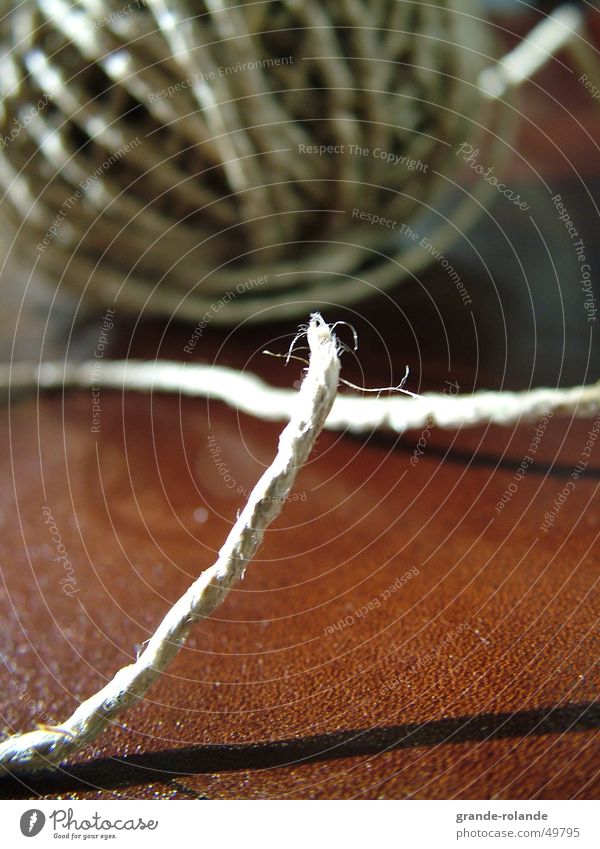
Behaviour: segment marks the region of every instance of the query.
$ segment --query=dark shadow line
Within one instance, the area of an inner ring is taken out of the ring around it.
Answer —
[[[296,739],[246,744],[192,746],[113,758],[104,758],[63,768],[57,773],[34,774],[21,781],[5,774],[0,781],[0,796],[5,799],[57,794],[98,788],[113,789],[159,781],[164,782],[180,776],[243,770],[265,770],[306,763],[381,754],[385,751],[509,738],[584,731],[600,727],[600,703],[569,703],[560,707],[535,709],[518,712],[490,713],[384,727],[349,730]]]
[[[507,457],[499,459],[499,455],[485,452],[473,452],[428,444],[424,452],[419,458],[419,462],[426,460],[428,456],[463,465],[468,465],[472,468],[492,468],[496,471],[504,471],[513,474],[517,471],[525,454],[517,458]],[[403,434],[395,434],[378,431],[363,435],[346,432],[345,436],[358,441],[379,446],[383,445],[412,456],[416,440],[411,440]],[[578,461],[569,464],[561,463],[549,463],[536,460],[525,470],[528,476],[547,477],[565,479],[570,477]],[[581,474],[581,479],[590,478],[596,480],[600,479],[600,468],[587,467]]]
[[[514,474],[520,466],[524,455],[518,458],[504,457],[499,463],[497,455],[482,452],[475,454],[461,450],[448,450],[428,445],[426,452],[447,460],[465,465],[470,462],[472,467],[497,467],[497,471],[501,470]],[[570,477],[578,461],[569,464],[559,463],[548,463],[536,461],[527,467],[526,474],[539,477],[546,476],[557,478],[566,479]],[[596,480],[600,479],[600,468],[587,467],[581,475],[582,479],[588,478]]]

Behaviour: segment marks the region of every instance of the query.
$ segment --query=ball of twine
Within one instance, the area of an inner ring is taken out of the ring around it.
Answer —
[[[430,254],[397,234],[401,224],[411,224],[443,250],[464,223],[460,213],[441,212],[459,164],[454,147],[477,134],[483,99],[475,80],[491,54],[486,26],[465,0],[440,0],[435,4],[373,0],[281,0],[240,5],[214,0],[191,4],[178,0],[26,0],[10,8],[2,23],[5,51],[1,59],[0,180],[7,195],[1,208],[18,234],[16,244],[33,253],[45,275],[103,305],[116,296],[122,309],[172,315],[195,321],[210,309],[217,324],[305,315],[307,303],[328,299],[340,304],[356,302],[379,289],[387,289],[432,260]]]

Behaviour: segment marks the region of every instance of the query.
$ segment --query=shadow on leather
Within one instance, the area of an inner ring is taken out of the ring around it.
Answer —
[[[343,731],[302,738],[252,744],[192,746],[117,758],[103,758],[62,769],[58,772],[20,778],[5,775],[0,782],[0,793],[3,798],[26,798],[32,795],[51,795],[99,788],[108,790],[158,781],[162,782],[186,775],[242,770],[262,770],[327,760],[376,755],[392,750],[494,740],[498,739],[585,731],[600,727],[600,704],[592,702],[529,710],[513,713],[490,713],[384,727]]]

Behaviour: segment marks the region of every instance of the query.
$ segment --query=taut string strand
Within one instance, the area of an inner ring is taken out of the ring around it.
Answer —
[[[34,770],[58,765],[97,736],[120,713],[140,700],[184,644],[193,623],[207,617],[223,602],[232,586],[243,577],[245,569],[260,547],[266,529],[279,513],[294,483],[297,472],[307,459],[329,413],[337,391],[340,368],[338,341],[320,315],[316,313],[311,317],[307,332],[310,355],[309,366],[299,392],[294,394],[291,418],[280,436],[277,454],[254,488],[245,507],[230,532],[214,565],[202,573],[167,613],[135,663],[121,668],[105,686],[81,704],[67,720],[56,726],[42,726],[34,731],[10,737],[0,744],[0,765],[9,771]]]
[[[166,392],[221,401],[239,411],[266,420],[279,421],[288,420],[290,406],[296,394],[293,390],[272,387],[255,375],[221,366],[163,361],[105,361],[100,372],[95,361],[79,363],[49,362],[38,365],[23,363],[0,366],[0,393],[25,391],[96,387],[123,391]],[[419,429],[431,421],[438,427],[447,429],[488,424],[507,425],[536,418],[547,413],[588,417],[600,412],[600,383],[569,388],[536,388],[519,392],[483,390],[468,394],[425,393],[416,397],[411,393],[380,397],[339,394],[323,427],[327,429],[362,433],[381,428],[401,433],[409,429]]]

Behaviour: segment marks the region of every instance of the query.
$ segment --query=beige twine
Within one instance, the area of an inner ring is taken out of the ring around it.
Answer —
[[[495,55],[490,32],[475,0],[439,0],[435,4],[389,0],[288,0],[239,4],[208,0],[199,6],[185,0],[23,0],[0,0],[10,11],[0,22],[0,39],[11,47],[0,59],[0,135],[5,137],[17,116],[34,112],[26,127],[0,151],[0,186],[7,194],[0,207],[29,262],[35,245],[38,266],[55,285],[85,292],[89,303],[104,304],[118,292],[119,307],[197,321],[215,300],[244,281],[249,284],[244,296],[230,299],[213,321],[223,324],[305,315],[308,302],[354,303],[417,272],[431,261],[429,253],[386,228],[353,217],[354,208],[414,227],[442,252],[482,209],[478,200],[490,193],[486,182],[478,181],[460,203],[449,196],[462,166],[455,149],[464,141],[490,151],[486,161],[497,163],[510,151],[506,133],[493,135],[496,122],[510,120],[507,110],[486,110],[487,97],[476,81]],[[323,155],[305,151],[321,144],[334,150]],[[385,155],[397,157],[403,164],[390,164]]]
[[[48,91],[53,101],[0,155],[0,185],[4,186],[13,221],[26,241],[41,237],[64,195],[136,134],[122,117],[123,104],[144,103],[136,122],[147,139],[136,151],[135,161],[120,162],[86,194],[41,259],[44,267],[65,283],[92,294],[102,304],[118,290],[120,305],[196,320],[241,278],[266,277],[261,294],[231,299],[214,319],[222,323],[261,318],[260,309],[279,304],[267,317],[281,317],[305,308],[296,301],[330,298],[338,303],[356,301],[370,290],[354,278],[329,286],[306,270],[357,274],[367,252],[382,261],[366,270],[373,289],[389,287],[424,262],[423,253],[397,253],[378,239],[375,229],[348,230],[334,214],[319,217],[319,240],[330,242],[308,256],[282,257],[282,248],[312,240],[305,230],[307,216],[354,202],[357,192],[362,204],[410,222],[424,194],[432,206],[444,181],[433,167],[429,181],[398,172],[395,183],[375,160],[357,170],[353,156],[340,155],[334,162],[288,156],[290,144],[382,144],[432,165],[441,157],[436,134],[462,140],[470,107],[479,108],[483,90],[459,82],[475,76],[474,55],[463,49],[464,1],[433,4],[394,3],[392,24],[387,2],[283,0],[284,24],[310,31],[311,64],[281,67],[282,79],[244,73],[212,88],[194,83],[176,111],[169,99],[151,101],[147,95],[181,80],[182,70],[195,79],[213,64],[238,63],[276,51],[272,37],[282,23],[265,3],[226,9],[219,0],[207,0],[207,14],[192,19],[182,0],[147,0],[133,19],[94,27],[115,3],[82,0],[75,9],[64,0],[24,0],[0,26],[17,36],[15,49],[0,59],[0,128],[14,111]],[[588,416],[600,411],[600,385],[513,393],[482,392],[455,397],[444,394],[387,398],[339,397],[333,407],[340,367],[337,341],[317,313],[308,325],[310,364],[299,394],[269,387],[256,377],[215,366],[105,361],[101,374],[92,374],[94,364],[19,364],[0,368],[0,388],[8,393],[23,388],[101,387],[145,391],[160,390],[215,398],[264,419],[290,419],[280,438],[278,455],[256,486],[213,566],[202,575],[170,610],[136,662],[120,670],[106,686],[80,706],[63,724],[11,737],[0,744],[0,765],[9,771],[56,766],[96,736],[121,711],[138,701],[184,643],[192,623],[215,610],[256,552],[267,526],[277,515],[322,426],[361,432],[383,426],[399,432],[431,422],[447,428],[486,423],[506,424],[552,412]],[[498,96],[537,64],[522,52],[505,61],[500,73],[483,76],[490,97]],[[558,17],[543,36],[554,51],[568,37],[572,21]],[[348,38],[352,49],[385,61],[374,63],[332,59]],[[436,233],[439,250],[467,220],[459,211]],[[404,100],[403,127],[384,120],[398,96]],[[321,75],[324,85],[316,111],[328,121],[314,119],[312,74]],[[122,227],[135,254],[117,243]],[[59,50],[71,77],[54,60],[52,50]],[[448,111],[433,105],[442,88]],[[94,140],[79,151],[81,132]],[[109,95],[97,101],[89,96],[100,89]],[[375,45],[377,25],[388,30]],[[475,34],[480,48],[485,42],[485,30]],[[168,139],[159,131],[169,125]]]
[[[0,366],[0,393],[18,395],[21,391],[83,389],[96,388],[122,391],[165,392],[220,401],[237,410],[263,420],[280,421],[288,419],[295,391],[270,386],[254,374],[221,366],[162,361],[103,361],[102,370],[98,369],[96,360],[81,363],[47,362],[40,365],[21,363]],[[398,433],[423,427],[429,422],[440,428],[453,429],[491,424],[507,426],[523,421],[534,420],[548,413],[588,418],[600,411],[600,383],[568,388],[537,388],[518,392],[481,390],[471,394],[427,393],[416,395],[412,393],[387,396],[383,391],[378,398],[353,394],[338,395],[324,426],[328,429],[362,433],[384,428]]]
[[[0,744],[0,765],[8,770],[35,770],[58,765],[91,740],[122,711],[139,701],[184,643],[193,622],[208,616],[225,598],[232,585],[243,576],[244,570],[260,546],[266,528],[279,513],[292,487],[299,467],[303,464],[323,427],[361,432],[384,426],[398,432],[432,423],[446,428],[488,423],[505,424],[552,413],[590,416],[600,411],[600,385],[562,389],[538,389],[523,393],[481,392],[463,396],[431,393],[421,396],[382,398],[336,396],[340,367],[339,357],[341,348],[331,329],[316,312],[308,323],[307,336],[310,353],[308,368],[299,393],[270,387],[254,375],[221,367],[161,362],[149,363],[106,361],[99,375],[94,363],[4,366],[0,371],[0,385],[8,394],[22,390],[95,387],[141,391],[167,391],[216,399],[261,418],[275,420],[291,418],[280,437],[278,455],[257,484],[219,554],[216,564],[204,572],[172,607],[135,663],[121,669],[105,687],[81,704],[66,722],[9,738]]]
[[[169,611],[134,664],[121,668],[105,687],[81,704],[66,721],[58,725],[11,737],[0,744],[0,765],[8,770],[34,770],[59,764],[93,739],[121,712],[139,701],[183,645],[193,623],[207,617],[223,602],[233,584],[242,578],[246,567],[258,550],[267,527],[280,512],[294,483],[299,468],[304,464],[327,418],[336,394],[340,369],[338,341],[318,313],[313,315],[308,326],[307,337],[310,350],[309,366],[299,392],[295,393],[290,421],[281,434],[276,457],[257,483],[219,553],[218,560],[197,579]]]
[[[181,0],[0,0],[0,188],[4,190],[0,214],[15,238],[11,248],[29,262],[37,243],[36,265],[55,285],[83,293],[88,304],[102,305],[118,293],[120,308],[195,321],[243,280],[245,295],[229,299],[214,318],[216,324],[285,319],[305,313],[307,302],[355,303],[412,276],[432,261],[430,253],[386,228],[353,217],[356,210],[411,227],[443,253],[478,216],[493,189],[482,179],[461,195],[459,144],[484,149],[486,162],[499,172],[510,153],[517,111],[497,105],[563,47],[596,79],[599,62],[581,34],[585,22],[580,10],[568,5],[547,16],[519,46],[495,65],[492,33],[476,0],[437,0],[436,4],[390,0],[268,0],[243,4],[206,0],[201,5]],[[324,146],[326,154],[305,153]]]

